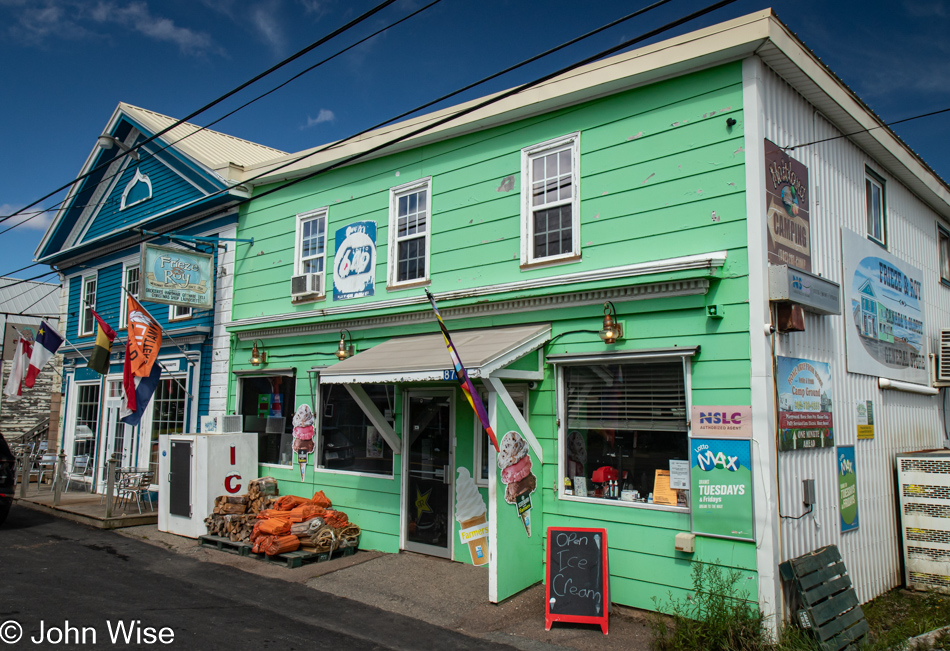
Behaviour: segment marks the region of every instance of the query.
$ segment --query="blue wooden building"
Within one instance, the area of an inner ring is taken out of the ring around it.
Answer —
[[[120,102],[35,253],[36,259],[60,271],[63,286],[61,330],[69,342],[64,348],[64,411],[61,440],[69,458],[88,453],[96,458],[94,481],[102,482],[104,464],[113,453],[120,455],[121,465],[144,467],[155,463],[160,435],[198,431],[200,416],[223,414],[226,404],[230,342],[222,324],[230,320],[231,285],[237,216],[236,202],[248,195],[241,185],[246,167],[279,156],[283,152],[184,123],[130,153],[131,149],[176,123],[175,119]],[[144,306],[166,331],[159,359],[166,370],[140,424],[134,428],[121,423],[118,417],[127,330],[126,295],[139,295],[141,246],[146,242],[181,248],[196,247],[214,253],[213,308],[204,310],[146,302]],[[119,334],[112,348],[110,374],[103,376],[85,366],[97,334],[93,309]]]

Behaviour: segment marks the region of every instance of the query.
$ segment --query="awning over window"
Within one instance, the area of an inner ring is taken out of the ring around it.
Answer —
[[[346,384],[419,382],[454,378],[454,367],[440,332],[429,335],[393,338],[321,371],[320,382]],[[525,326],[451,331],[452,340],[464,366],[472,378],[486,377],[496,370],[501,369],[542,346],[551,336],[551,326],[547,324]]]

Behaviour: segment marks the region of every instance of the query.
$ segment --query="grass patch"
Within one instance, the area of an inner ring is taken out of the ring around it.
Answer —
[[[865,647],[870,651],[883,651],[887,649],[898,648],[909,638],[923,634],[950,624],[950,596],[937,593],[913,592],[901,589],[895,589],[862,606],[870,628],[870,643]],[[928,646],[920,648],[950,648],[941,641],[941,646],[934,647]]]

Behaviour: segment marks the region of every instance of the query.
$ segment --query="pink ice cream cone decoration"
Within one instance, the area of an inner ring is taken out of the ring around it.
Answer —
[[[304,480],[306,468],[308,460],[308,455],[314,451],[314,415],[309,405],[303,404],[297,410],[293,418],[293,451],[297,453],[298,463],[302,482]]]
[[[517,431],[508,431],[501,440],[497,457],[502,481],[506,485],[505,498],[507,503],[516,505],[526,531],[527,535],[531,537],[531,501],[530,494],[537,488],[537,479],[532,470],[532,463],[527,443]]]

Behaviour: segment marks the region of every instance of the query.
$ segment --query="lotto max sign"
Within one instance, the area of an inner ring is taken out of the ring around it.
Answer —
[[[748,439],[752,437],[752,419],[751,406],[692,406],[691,435],[695,437],[727,438]]]
[[[752,497],[751,440],[692,439],[690,443],[692,531],[699,534],[749,540],[754,538]]]

